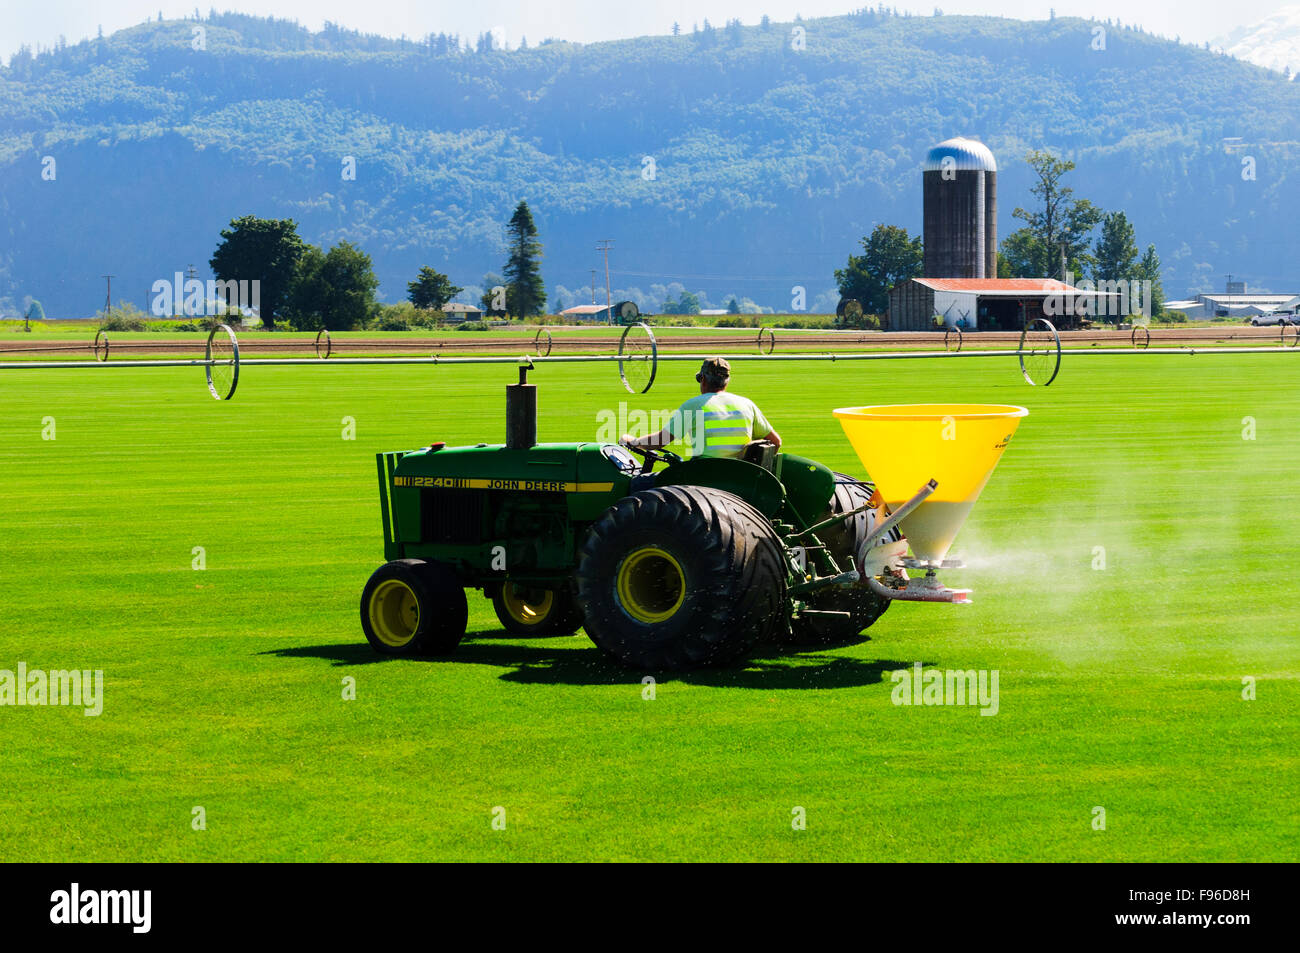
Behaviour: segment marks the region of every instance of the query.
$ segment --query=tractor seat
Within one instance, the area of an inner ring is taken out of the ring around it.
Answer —
[[[748,462],[762,467],[770,472],[774,472],[777,448],[774,444],[765,440],[755,440],[747,444],[742,451],[740,458]]]

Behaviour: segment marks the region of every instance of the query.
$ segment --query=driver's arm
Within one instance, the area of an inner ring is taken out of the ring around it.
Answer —
[[[649,449],[659,449],[671,443],[674,438],[666,428],[657,433],[639,437],[635,437],[625,434],[620,439],[620,443],[627,447],[639,447]]]

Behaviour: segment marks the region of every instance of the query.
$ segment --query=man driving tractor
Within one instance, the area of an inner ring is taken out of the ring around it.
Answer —
[[[782,440],[753,401],[727,391],[730,375],[730,364],[722,357],[705,359],[696,378],[700,385],[700,394],[685,401],[670,418],[666,426],[660,432],[641,437],[623,436],[619,442],[630,448],[658,449],[684,437],[691,438],[693,456],[741,457],[748,444],[755,440],[765,440],[779,448]]]

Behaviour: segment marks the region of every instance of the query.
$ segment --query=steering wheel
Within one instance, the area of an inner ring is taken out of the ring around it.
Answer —
[[[682,458],[676,453],[665,450],[656,450],[645,447],[624,444],[624,448],[645,458],[639,474],[644,475],[651,473],[655,462],[662,462],[669,465],[683,462]]]

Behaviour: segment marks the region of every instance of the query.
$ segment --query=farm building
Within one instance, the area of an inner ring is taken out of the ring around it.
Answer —
[[[958,326],[965,330],[1021,330],[1027,321],[1045,316],[1060,329],[1077,326],[1079,319],[1073,316],[1084,299],[1099,297],[1099,293],[1082,290],[1056,279],[1011,278],[1007,279],[931,278],[926,277],[899,282],[890,290],[887,329],[893,331],[916,331]]]
[[[1204,293],[1196,295],[1194,299],[1166,302],[1165,309],[1183,312],[1190,320],[1209,320],[1216,317],[1239,318],[1246,320],[1262,314],[1280,312],[1295,313],[1300,307],[1300,297],[1290,293],[1274,294],[1248,294],[1243,291],[1239,293]]]
[[[482,309],[473,305],[457,303],[444,304],[443,311],[449,323],[458,323],[468,320],[480,320],[483,314]]]
[[[610,307],[601,305],[592,304],[590,305],[579,305],[561,311],[559,315],[578,321],[588,321],[609,322]]]

